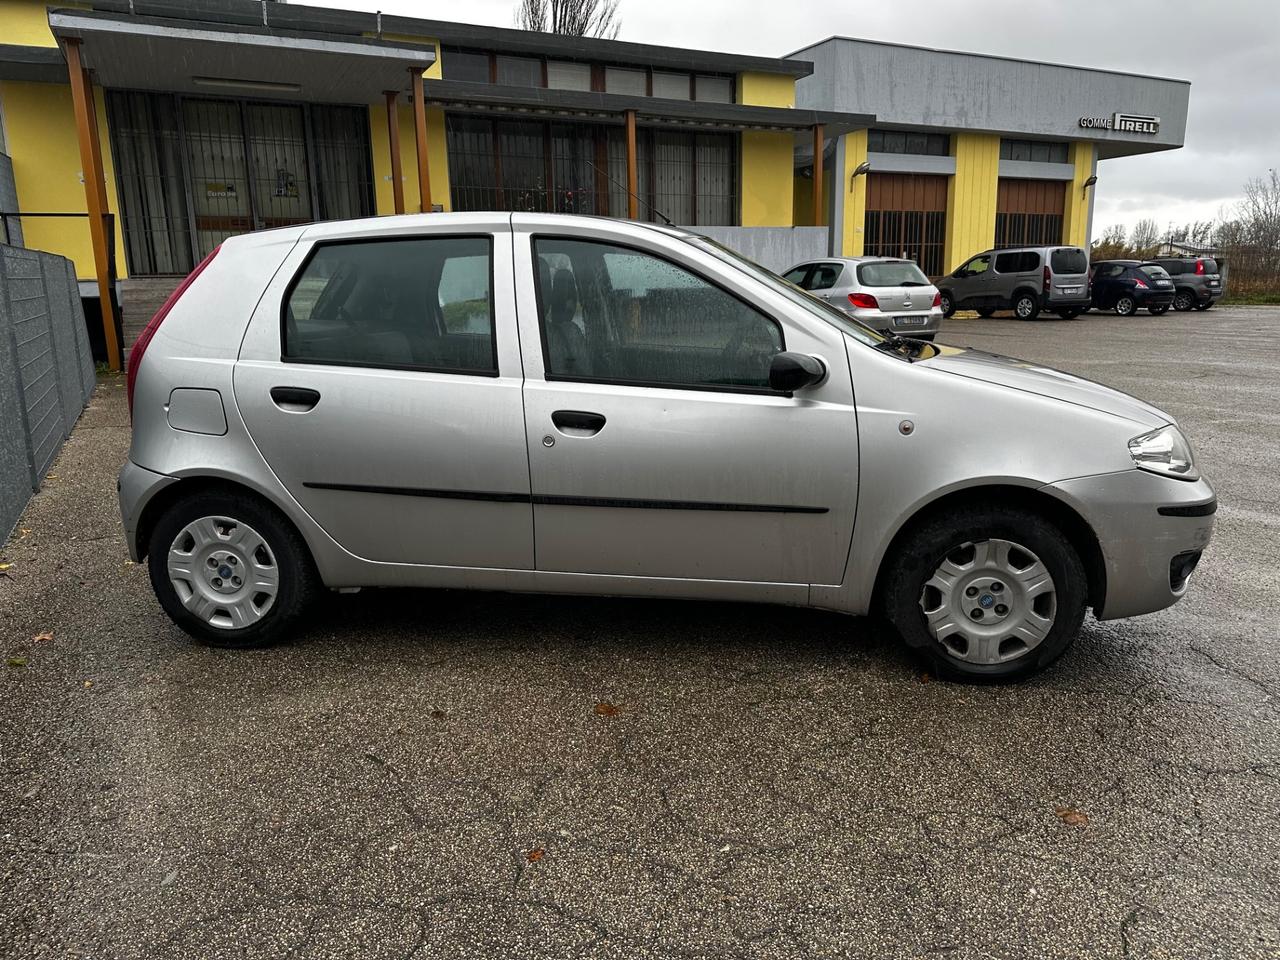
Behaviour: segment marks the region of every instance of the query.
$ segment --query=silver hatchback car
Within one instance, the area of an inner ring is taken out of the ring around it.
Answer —
[[[232,238],[207,257],[151,322],[133,350],[128,383],[134,437],[118,485],[129,554],[146,559],[158,601],[181,628],[208,644],[251,647],[288,635],[322,589],[402,586],[763,601],[886,616],[907,642],[949,676],[978,680],[1026,675],[1056,659],[1075,638],[1088,606],[1102,620],[1161,610],[1179,599],[1210,537],[1217,500],[1169,415],[1113,389],[1012,359],[881,335],[712,241],[678,229],[584,216],[484,213],[419,215],[291,227]]]
[[[877,331],[929,341],[933,340],[940,329],[943,316],[942,301],[938,290],[914,261],[900,258],[872,257],[831,258],[798,264],[783,273],[784,278]]]

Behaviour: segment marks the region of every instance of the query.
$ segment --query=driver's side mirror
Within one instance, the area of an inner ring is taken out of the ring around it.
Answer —
[[[769,386],[771,390],[789,393],[820,382],[826,377],[826,368],[823,362],[816,357],[796,352],[780,352],[772,358],[769,371]]]

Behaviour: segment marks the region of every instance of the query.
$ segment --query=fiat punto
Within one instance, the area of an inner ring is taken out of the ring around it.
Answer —
[[[910,646],[952,678],[1022,677],[1055,660],[1077,636],[1087,609],[1103,621],[1161,610],[1181,598],[1211,534],[1216,498],[1173,419],[1154,407],[1102,385],[1019,360],[878,333],[709,239],[679,229],[585,216],[492,213],[420,215],[291,227],[228,239],[199,265],[152,320],[133,349],[127,382],[134,437],[118,486],[130,556],[147,560],[158,602],[181,628],[205,643],[245,648],[289,636],[320,591],[399,586],[760,601],[885,616]]]

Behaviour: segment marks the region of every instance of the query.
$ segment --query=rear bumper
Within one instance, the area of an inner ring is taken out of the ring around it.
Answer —
[[[939,332],[943,317],[940,309],[933,309],[927,314],[894,314],[877,310],[851,309],[846,311],[850,316],[880,332],[888,334],[896,334],[907,337],[917,337],[921,335],[935,334]],[[901,322],[904,317],[915,319],[923,317],[925,323],[909,322]]]
[[[1069,298],[1061,297],[1051,297],[1041,294],[1041,308],[1047,310],[1083,310],[1091,307],[1091,299],[1087,294],[1082,296]]]
[[[1079,478],[1049,485],[1043,490],[1069,503],[1083,516],[1097,536],[1103,557],[1106,578],[1105,595],[1095,614],[1100,621],[1147,614],[1170,606],[1185,595],[1189,586],[1186,567],[1196,561],[1211,539],[1217,505],[1213,488],[1205,479],[1191,482],[1164,477],[1136,469],[1116,473]]]
[[[142,559],[139,541],[139,520],[146,506],[158,492],[173,483],[177,482],[177,478],[153,472],[139,466],[131,461],[126,461],[120,471],[117,482],[118,495],[127,548],[131,559],[136,563]]]
[[[1134,290],[1134,299],[1137,306],[1146,307],[1152,305],[1167,305],[1172,304],[1174,297],[1174,290],[1150,290],[1146,291]]]

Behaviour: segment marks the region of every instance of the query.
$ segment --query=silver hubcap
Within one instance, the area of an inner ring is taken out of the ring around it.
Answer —
[[[198,519],[184,527],[170,546],[167,561],[169,579],[185,608],[205,622],[222,629],[241,629],[255,624],[269,611],[279,590],[279,571],[274,557],[264,538],[247,524],[230,518],[210,516]]]
[[[1006,540],[994,539],[959,545],[948,553],[924,586],[919,602],[931,633],[951,657],[973,664],[986,665],[1014,660],[1038,646],[1048,634],[1056,616],[1056,590],[1051,576],[1041,560],[1023,546]]]
[[[1127,314],[1133,311],[1133,301],[1128,298],[1123,298],[1117,302],[1117,309],[1120,314]]]
[[[1025,298],[1018,301],[1016,308],[1017,315],[1020,317],[1026,317],[1030,315],[1034,306],[1030,299]]]

